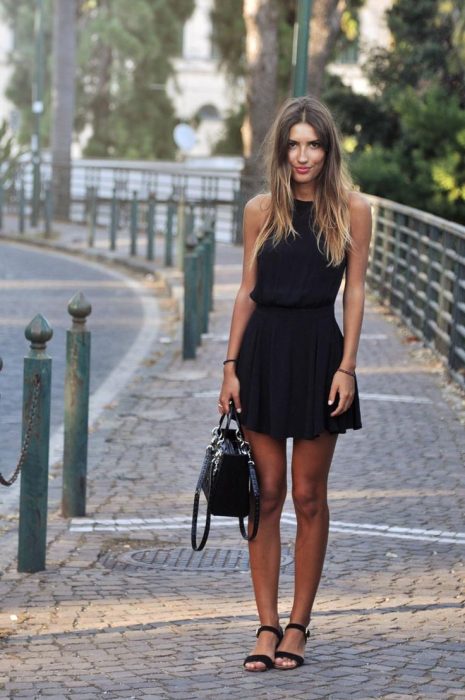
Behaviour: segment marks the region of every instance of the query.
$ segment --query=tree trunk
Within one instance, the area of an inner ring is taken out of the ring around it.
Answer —
[[[340,24],[342,15],[347,6],[347,0],[313,0],[312,15],[310,29],[309,52],[308,92],[317,97],[321,96],[325,68],[329,60],[340,30]]]
[[[270,125],[275,112],[277,99],[278,35],[278,12],[276,0],[243,0],[243,13],[246,29],[246,48],[247,70],[246,92],[247,114],[242,129],[242,136],[245,160],[241,181],[241,212],[246,201],[262,189],[263,181],[263,173],[259,151]],[[237,241],[241,241],[241,232],[242,220],[240,220]]]
[[[52,132],[51,137],[52,159],[52,187],[55,217],[62,219],[69,219],[70,207],[71,161],[71,149],[75,102],[75,87],[76,21],[76,0],[54,0],[53,49],[52,94]]]

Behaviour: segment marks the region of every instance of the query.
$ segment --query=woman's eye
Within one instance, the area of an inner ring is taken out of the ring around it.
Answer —
[[[313,141],[315,142],[311,142],[310,146],[315,149],[319,148],[321,147],[321,143],[318,141]]]
[[[288,144],[288,148],[291,149],[295,147],[296,146],[295,142],[289,142]]]

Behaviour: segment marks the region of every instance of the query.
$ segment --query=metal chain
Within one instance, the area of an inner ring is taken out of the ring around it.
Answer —
[[[28,453],[32,429],[36,413],[40,390],[41,378],[37,373],[34,377],[33,389],[29,415],[26,428],[24,439],[21,450],[20,455],[15,471],[9,479],[5,479],[0,472],[0,484],[7,487],[12,485],[16,481]]]

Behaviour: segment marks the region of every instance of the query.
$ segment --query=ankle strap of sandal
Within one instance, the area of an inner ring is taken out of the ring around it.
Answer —
[[[307,641],[310,636],[310,632],[309,629],[302,625],[297,623],[290,623],[286,626],[286,630],[289,629],[296,629],[300,631],[304,634],[305,639],[305,643]]]
[[[261,626],[256,629],[256,637],[258,638],[261,632],[266,631],[272,632],[277,636],[280,641],[283,637],[283,633],[282,628],[276,628],[272,626],[264,625]]]

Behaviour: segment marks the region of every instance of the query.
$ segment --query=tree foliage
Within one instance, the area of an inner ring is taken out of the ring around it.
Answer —
[[[374,51],[367,66],[371,82],[385,99],[395,100],[397,94],[407,87],[412,87],[420,91],[425,90],[432,84],[441,84],[448,95],[458,95],[461,105],[465,107],[465,6],[458,0],[398,0],[387,13],[387,23],[394,40],[393,48]]]
[[[245,78],[247,67],[245,56],[245,25],[242,15],[238,10],[237,3],[226,3],[221,0],[215,0],[211,15],[213,27],[212,38],[219,54],[221,67],[225,70],[231,81],[236,83]],[[294,26],[296,20],[297,0],[277,0],[278,15],[278,40],[277,44],[278,60],[278,101],[282,102],[292,91],[292,53]],[[344,10],[337,39],[331,46],[329,57],[334,58],[338,52],[355,43],[358,37],[358,10],[363,5],[365,0],[344,0]],[[238,105],[237,110],[228,116],[225,126],[225,135],[215,148],[216,152],[242,154],[240,131],[242,125],[241,116],[244,112],[244,104]],[[326,75],[324,83],[331,77]],[[325,0],[320,0],[322,5]],[[310,36],[310,48],[312,43]]]
[[[178,54],[183,24],[194,8],[194,0],[177,0],[173,4],[161,0],[138,0],[137,4],[130,0],[80,0],[78,27],[78,63],[75,130],[79,133],[89,124],[93,131],[85,153],[92,156],[132,158],[172,158],[175,151],[172,135],[175,118],[173,107],[164,89],[167,80],[173,72],[171,59]],[[25,143],[31,136],[30,110],[33,56],[33,6],[26,0],[3,0],[4,17],[15,30],[16,46],[12,54],[13,74],[7,96],[21,110],[22,122],[19,138]],[[50,129],[50,58],[46,65],[45,113],[42,122],[44,144],[48,144],[48,136]],[[45,56],[51,56],[51,1],[45,0]]]
[[[458,3],[439,0],[419,0],[415,3],[405,0],[399,0],[388,13],[388,23],[393,39],[392,49],[374,52],[368,64],[369,75],[377,90],[373,99],[361,98],[360,111],[363,116],[358,132],[352,122],[353,150],[351,160],[352,172],[363,190],[465,223],[465,69],[464,52],[465,8]],[[371,126],[367,123],[366,116],[372,114]],[[350,113],[346,103],[345,118]]]

